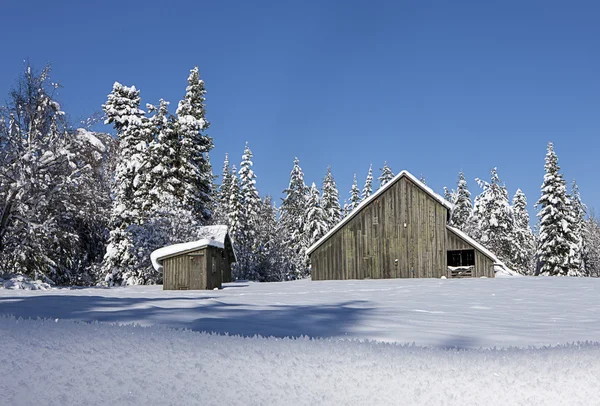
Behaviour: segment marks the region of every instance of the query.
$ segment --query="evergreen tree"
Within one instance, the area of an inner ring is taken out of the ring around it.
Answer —
[[[527,202],[525,194],[518,188],[512,200],[512,209],[514,221],[513,253],[511,262],[514,269],[523,274],[531,274],[535,271],[534,267],[535,245],[535,237],[529,223],[530,219],[527,210]]]
[[[380,188],[382,187],[394,178],[394,175],[392,171],[388,165],[386,161],[384,161],[384,166],[379,170],[381,170],[381,174],[379,178],[378,179],[380,183]]]
[[[242,208],[242,200],[239,181],[237,174],[237,170],[235,165],[233,165],[231,175],[231,183],[229,193],[229,198],[227,218],[227,223],[230,235],[234,238],[234,242],[240,228],[240,219]]]
[[[221,177],[221,184],[218,189],[217,195],[218,202],[214,217],[214,221],[219,224],[227,224],[227,220],[229,211],[229,203],[233,176],[231,172],[228,155],[226,152]]]
[[[255,253],[255,268],[257,277],[259,281],[283,281],[288,279],[291,271],[291,264],[289,258],[289,251],[285,244],[285,235],[282,228],[277,220],[277,210],[270,196],[266,196],[262,202],[259,214],[260,221],[257,226],[257,247]]]
[[[109,201],[108,174],[114,143],[110,136],[81,129],[72,130],[53,93],[60,86],[51,82],[49,65],[38,74],[28,65],[17,84],[10,94],[7,105],[0,108],[0,273],[19,274],[60,284],[80,284],[91,283],[96,275],[96,266],[103,256],[106,240],[104,235],[107,224]]]
[[[133,240],[129,228],[135,224],[139,224],[142,217],[141,200],[135,195],[138,188],[145,178],[143,168],[146,162],[147,146],[150,139],[147,122],[141,109],[139,91],[134,87],[126,87],[115,81],[112,92],[108,95],[107,102],[103,105],[103,109],[106,114],[105,124],[113,124],[119,139],[119,159],[115,171],[114,189],[112,193],[114,197],[111,215],[111,228],[107,250],[104,260],[103,269],[106,276],[105,280],[110,284],[136,284],[141,282],[135,272],[138,267],[137,258],[134,252]]]
[[[586,205],[582,202],[578,186],[575,180],[573,181],[570,196],[568,196],[571,203],[572,213],[571,215],[574,220],[573,227],[573,233],[577,242],[577,249],[570,257],[572,272],[575,272],[579,275],[588,276],[584,266],[582,256],[585,248],[584,246],[585,242],[583,238],[583,233],[587,209]]]
[[[314,182],[311,187],[307,206],[306,220],[304,234],[306,241],[306,246],[309,247],[315,243],[329,231],[329,225],[327,221],[327,214],[322,205],[319,192]]]
[[[353,184],[350,191],[350,195],[349,202],[344,208],[345,216],[357,208],[361,201],[360,191],[358,187],[356,174],[354,174]]]
[[[539,244],[537,252],[537,256],[541,266],[539,272],[544,275],[576,275],[578,271],[573,265],[571,258],[577,252],[579,242],[575,234],[574,225],[575,221],[572,208],[567,196],[566,185],[558,165],[558,159],[551,141],[548,146],[545,162],[545,175],[541,190],[542,194],[536,205],[540,209],[537,215],[539,222]]]
[[[254,268],[254,255],[257,244],[257,226],[260,221],[258,216],[261,206],[261,201],[255,185],[256,176],[252,169],[253,164],[251,151],[246,143],[239,172],[240,182],[240,203],[241,208],[239,216],[239,224],[235,238],[237,249],[237,261],[235,265],[238,277],[244,279],[256,279],[257,276]]]
[[[582,235],[584,240],[582,257],[586,276],[600,277],[600,224],[593,214],[588,217],[589,218],[585,221]]]
[[[180,140],[180,176],[184,190],[183,200],[186,207],[190,208],[199,222],[206,222],[211,216],[210,208],[212,204],[212,189],[213,175],[208,155],[213,147],[212,138],[205,134],[210,124],[205,117],[205,94],[204,81],[200,79],[198,68],[194,67],[190,72],[185,98],[179,102],[177,110],[176,130]]]
[[[462,170],[459,174],[459,178],[455,195],[453,199],[454,208],[451,215],[450,224],[455,227],[464,231],[466,228],[473,211],[473,206],[471,200],[471,195],[468,189],[466,180]]]
[[[372,193],[372,184],[373,180],[372,169],[372,165],[370,165],[366,180],[364,186],[362,190],[361,199],[361,201],[363,201],[369,197]]]
[[[514,224],[506,188],[501,182],[498,176],[496,168],[493,168],[491,172],[491,179],[490,183],[477,179],[480,186],[483,190],[481,194],[476,198],[473,213],[474,224],[477,237],[481,243],[493,252],[510,267],[513,267],[512,258],[513,236]]]
[[[152,105],[147,105],[149,111],[155,113],[148,122],[150,132],[153,133],[147,151],[147,155],[144,159],[148,168],[143,181],[135,191],[136,198],[140,200],[141,208],[145,214],[164,209],[183,197],[183,188],[178,177],[179,141],[174,128],[174,121],[168,110],[169,102],[161,99],[158,108]]]
[[[342,218],[342,213],[339,201],[339,193],[330,167],[328,167],[326,176],[323,181],[322,188],[323,193],[322,202],[322,207],[325,213],[326,222],[329,229],[333,228]]]
[[[290,174],[290,181],[287,189],[284,190],[285,196],[283,199],[280,209],[281,214],[280,221],[287,237],[286,243],[289,247],[291,252],[291,261],[293,265],[293,273],[290,277],[293,279],[307,276],[307,262],[306,249],[308,248],[304,236],[309,189],[304,182],[304,176],[297,157],[294,161],[294,166]]]

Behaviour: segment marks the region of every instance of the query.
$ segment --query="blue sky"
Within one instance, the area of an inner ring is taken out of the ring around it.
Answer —
[[[308,183],[320,183],[330,165],[343,198],[347,199],[354,172],[361,188],[371,162],[377,177],[385,159],[397,174],[402,168],[423,176],[436,191],[456,183],[458,172],[464,169],[472,194],[479,193],[474,178],[489,179],[489,170],[496,166],[511,195],[520,187],[526,193],[531,207],[538,200],[547,141],[553,141],[566,179],[578,181],[584,201],[600,211],[600,190],[597,178],[600,147],[600,3],[575,1],[450,1],[178,1],[168,2],[146,1],[60,2],[3,0],[0,27],[4,39],[0,61],[0,97],[6,97],[27,60],[39,68],[51,62],[54,80],[63,84],[58,100],[75,121],[98,111],[115,81],[140,88],[143,103],[157,103],[160,97],[171,101],[172,112],[184,93],[189,69],[198,64],[207,88],[207,113],[215,146],[210,158],[218,174],[226,151],[234,163],[239,163],[246,140],[252,148],[259,191],[279,198],[287,184],[295,155],[299,158]]]

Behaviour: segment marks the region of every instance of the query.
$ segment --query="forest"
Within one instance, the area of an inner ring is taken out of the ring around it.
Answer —
[[[151,267],[150,252],[165,245],[193,240],[203,225],[227,224],[238,256],[234,271],[235,278],[267,282],[309,278],[311,265],[305,251],[373,193],[395,177],[386,161],[376,179],[371,165],[360,188],[356,174],[346,198],[341,198],[331,168],[326,168],[322,182],[307,184],[298,157],[291,164],[290,178],[281,200],[259,194],[249,142],[245,146],[238,166],[226,154],[219,176],[212,167],[210,153],[214,145],[209,133],[210,123],[206,115],[206,89],[197,67],[191,70],[174,114],[169,111],[170,102],[161,99],[158,104],[141,106],[140,89],[115,82],[102,107],[104,123],[113,127],[113,135],[91,130],[94,120],[78,126],[70,122],[55,96],[58,85],[51,81],[49,66],[37,72],[28,65],[0,111],[0,276],[23,275],[55,285],[116,285],[161,284],[162,276]],[[526,195],[519,189],[511,199],[495,167],[487,180],[476,179],[479,193],[473,197],[463,173],[459,173],[456,188],[444,189],[444,197],[454,205],[450,222],[491,250],[512,269],[524,275],[600,276],[600,226],[593,210],[582,202],[576,182],[568,185],[562,175],[553,143],[547,145],[545,171],[539,198],[536,202],[537,221],[530,220]]]

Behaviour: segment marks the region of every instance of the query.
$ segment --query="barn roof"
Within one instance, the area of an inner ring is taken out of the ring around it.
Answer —
[[[181,243],[163,247],[156,250],[151,253],[151,259],[154,270],[160,271],[162,268],[161,260],[173,256],[182,254],[211,246],[223,249],[225,246],[225,241],[228,234],[227,226],[223,225],[202,226],[198,233],[200,239],[191,242]]]
[[[404,170],[362,202],[346,217],[307,250],[307,255],[309,255],[332,235],[336,232],[355,216],[366,206],[376,199],[396,182],[403,178],[408,178],[414,185],[418,187],[449,210],[453,210],[453,205],[438,194],[409,172]]]

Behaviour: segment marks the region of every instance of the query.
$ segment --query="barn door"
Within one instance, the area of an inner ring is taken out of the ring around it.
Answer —
[[[190,265],[188,269],[189,287],[191,289],[206,289],[206,261],[205,256],[203,251],[199,253],[189,254],[190,260]]]

